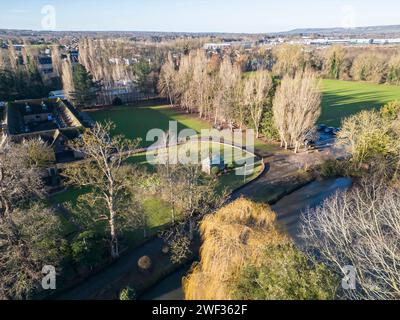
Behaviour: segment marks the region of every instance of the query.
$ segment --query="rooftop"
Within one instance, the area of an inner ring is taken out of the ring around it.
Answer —
[[[44,99],[42,100],[26,100],[9,103],[6,111],[7,129],[9,135],[12,136],[31,134],[41,132],[82,127],[82,125],[76,114],[76,110],[71,110],[72,106],[65,101],[58,99]]]

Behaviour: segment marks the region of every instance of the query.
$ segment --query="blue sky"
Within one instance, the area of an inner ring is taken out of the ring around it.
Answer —
[[[43,30],[42,22],[46,15],[40,12],[45,5],[52,5],[55,9],[55,25],[51,26],[57,30],[91,30],[156,31],[217,32],[240,32],[259,33],[281,31],[297,28],[310,27],[327,27],[381,25],[400,24],[400,0],[253,0],[93,0],[0,0],[0,28]]]

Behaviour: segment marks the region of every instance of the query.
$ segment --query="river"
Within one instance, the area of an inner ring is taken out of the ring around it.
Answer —
[[[351,179],[342,178],[319,181],[315,181],[311,183],[283,198],[279,202],[272,206],[273,209],[277,214],[278,221],[285,225],[290,236],[298,242],[300,214],[308,208],[314,208],[322,204],[324,200],[331,196],[340,190],[344,190],[350,187],[352,183]],[[183,300],[183,294],[181,284],[182,277],[189,271],[190,265],[180,269],[169,276],[152,288],[139,299],[144,300]]]

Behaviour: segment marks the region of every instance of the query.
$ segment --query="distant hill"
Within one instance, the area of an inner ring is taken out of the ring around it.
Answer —
[[[391,36],[396,35],[400,35],[400,25],[391,25],[389,26],[376,26],[360,27],[345,29],[347,28],[311,28],[295,29],[290,31],[284,32],[280,32],[277,34],[284,35],[309,35],[332,36],[341,36],[339,35],[348,36],[382,36],[389,35]]]
[[[243,33],[209,32],[170,32],[148,31],[59,31],[42,31],[24,30],[0,29],[0,37],[44,37],[42,36],[55,37],[70,36],[79,38],[84,37],[128,37],[155,38],[159,37],[164,38],[189,37],[208,37],[232,39],[237,40],[241,38],[251,37],[280,36],[302,36],[313,35],[322,37],[339,36],[358,37],[356,36],[376,38],[395,37],[400,39],[400,25],[389,25],[387,26],[373,26],[352,28],[350,29],[335,27],[337,28],[301,28],[288,31],[269,33],[259,33],[255,34]]]

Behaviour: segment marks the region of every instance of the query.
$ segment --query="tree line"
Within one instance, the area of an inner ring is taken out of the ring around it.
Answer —
[[[10,40],[7,49],[0,49],[0,101],[7,101],[30,98],[41,98],[47,96],[50,91],[59,89],[61,84],[58,78],[49,79],[43,78],[42,75],[39,71],[38,65],[39,49],[32,46],[27,42],[25,41],[20,53],[19,55]]]
[[[370,47],[348,47],[336,45],[327,48],[319,49],[298,45],[294,45],[284,44],[272,50],[273,68],[274,72],[281,75],[286,73],[293,74],[297,71],[309,68],[326,78],[342,80],[366,81],[381,84],[385,83],[395,85],[400,85],[400,54],[397,49],[381,47],[382,48]]]
[[[230,128],[253,128],[257,138],[262,135],[270,139],[278,138],[286,148],[293,147],[296,153],[311,131],[320,114],[321,96],[316,75],[309,70],[303,70],[295,72],[285,69],[282,77],[278,77],[268,70],[261,70],[249,73],[243,73],[238,64],[231,60],[230,56],[226,55],[221,59],[210,58],[203,50],[197,50],[183,56],[177,62],[169,55],[167,61],[161,68],[159,86],[160,93],[169,99],[171,105],[178,105],[188,112],[197,113],[200,117],[211,121],[217,126],[226,126]]]

